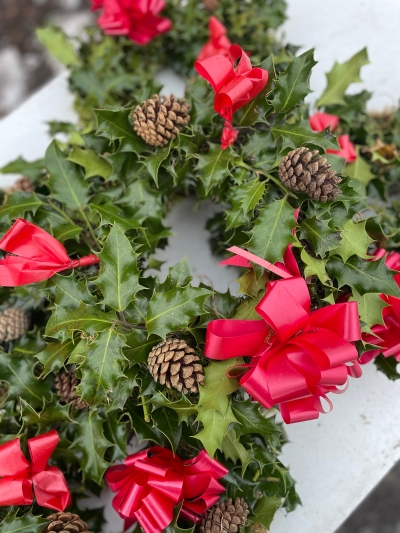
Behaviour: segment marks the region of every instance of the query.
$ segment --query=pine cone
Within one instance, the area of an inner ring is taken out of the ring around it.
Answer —
[[[320,156],[317,150],[310,151],[307,147],[301,147],[290,152],[282,158],[279,167],[279,175],[282,182],[285,186],[295,191],[301,191],[306,193],[310,198],[324,202],[334,199],[342,192],[337,186],[342,180],[331,167],[327,162],[326,158]]]
[[[79,516],[75,514],[67,512],[60,512],[51,515],[46,518],[51,522],[42,530],[42,533],[83,533],[81,532],[89,533],[87,524],[79,518]]]
[[[243,498],[236,498],[235,503],[232,505],[232,498],[225,502],[218,503],[208,510],[204,518],[200,527],[200,533],[237,533],[246,522],[247,516],[249,513],[248,507]]]
[[[267,533],[267,529],[262,525],[258,523],[254,523],[252,527],[252,533]]]
[[[165,341],[163,341],[153,348],[148,357],[148,368],[155,381],[170,388],[174,388],[185,393],[191,392],[194,393],[198,392],[198,385],[204,385],[204,373],[202,365],[196,361],[200,359],[195,353],[194,349],[190,348],[185,341],[174,338],[169,338]]]
[[[219,6],[219,0],[203,0],[204,6],[208,11],[212,12],[216,10]]]
[[[55,388],[62,402],[66,404],[72,403],[73,409],[77,410],[81,410],[87,407],[88,404],[78,396],[75,393],[76,387],[80,382],[78,378],[76,378],[75,372],[64,372],[64,371],[55,376],[54,384]]]
[[[19,192],[33,192],[35,189],[34,185],[29,177],[22,176],[21,178],[17,179],[13,186],[8,189],[6,193],[6,195],[10,195],[14,192],[18,191]]]
[[[29,317],[27,313],[22,309],[16,308],[6,308],[0,315],[0,342],[8,342],[20,338],[29,328]]]
[[[174,139],[181,128],[190,122],[189,107],[186,99],[176,99],[172,93],[169,98],[162,96],[154,95],[137,106],[131,113],[135,132],[148,144],[154,146],[164,146]]]

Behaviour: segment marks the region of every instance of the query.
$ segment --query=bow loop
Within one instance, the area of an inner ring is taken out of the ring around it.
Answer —
[[[52,454],[59,442],[59,437],[56,430],[53,430],[45,434],[28,440],[28,446],[31,458],[32,466],[32,473],[40,472],[44,470]]]
[[[27,477],[30,469],[30,465],[21,451],[19,439],[14,439],[0,446],[0,477],[8,476]]]

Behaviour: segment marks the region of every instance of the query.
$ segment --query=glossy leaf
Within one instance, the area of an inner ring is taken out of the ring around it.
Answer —
[[[249,399],[243,401],[233,400],[232,405],[232,411],[239,424],[235,426],[235,431],[238,436],[254,433],[257,433],[266,438],[273,436],[279,437],[282,433],[275,421],[275,417],[271,415],[268,411],[263,410],[267,416],[264,416],[261,412],[261,407],[257,402],[253,402]]]
[[[341,241],[339,246],[330,251],[331,256],[334,254],[339,255],[345,263],[351,255],[356,255],[364,259],[368,258],[367,254],[368,246],[374,241],[369,236],[365,229],[366,221],[355,223],[351,220],[349,220],[344,223],[341,233]]]
[[[214,186],[222,184],[224,180],[228,178],[230,175],[229,165],[232,160],[232,152],[230,148],[224,150],[218,145],[214,144],[210,146],[209,151],[205,154],[199,154],[198,159],[197,170],[199,171],[200,177],[204,185],[205,192],[207,195]]]
[[[301,122],[294,124],[285,123],[272,127],[271,130],[273,136],[276,141],[282,138],[282,151],[288,148],[292,149],[306,145],[310,145],[315,146],[324,150],[331,149],[337,150],[339,147],[336,139],[329,131],[316,132],[312,130],[307,121],[301,121]]]
[[[248,517],[254,522],[259,523],[263,525],[267,529],[269,529],[273,519],[276,512],[282,505],[281,499],[274,496],[263,496],[257,501],[253,511],[253,515]]]
[[[85,179],[97,176],[103,177],[105,179],[109,178],[113,172],[113,167],[110,162],[93,150],[89,149],[83,149],[75,146],[67,159],[83,167],[85,171]]]
[[[14,514],[10,512],[0,523],[0,533],[41,533],[48,521],[40,516],[35,516],[30,513],[26,514],[22,517],[18,517]]]
[[[48,343],[45,349],[38,353],[36,357],[40,362],[43,366],[41,377],[44,378],[51,372],[57,372],[61,369],[71,353],[74,347],[72,339],[68,339],[62,343],[56,342]]]
[[[37,28],[36,31],[36,35],[49,52],[59,61],[66,66],[72,66],[79,65],[80,61],[79,57],[76,52],[72,43],[69,41],[67,37],[60,28],[53,27]]]
[[[133,152],[139,155],[145,150],[147,146],[141,138],[134,132],[133,127],[129,119],[130,110],[126,109],[112,110],[103,109],[95,111],[98,123],[96,134],[107,139],[113,144],[118,141],[119,145],[120,151],[125,152]]]
[[[300,226],[300,238],[305,239],[311,244],[316,254],[323,258],[327,252],[336,248],[341,245],[341,235],[339,231],[332,230],[332,229],[329,225],[329,220],[321,220],[314,216],[304,219]]]
[[[376,175],[373,174],[371,170],[371,165],[365,161],[365,160],[360,154],[359,147],[356,147],[357,155],[357,159],[352,163],[346,165],[343,171],[343,174],[351,178],[356,179],[361,182],[366,187],[372,179],[376,178]]]
[[[41,199],[33,192],[24,192],[16,191],[11,194],[6,196],[4,204],[0,208],[0,222],[9,223],[16,218],[24,218],[26,213],[30,213],[35,214],[37,210],[42,204]]]

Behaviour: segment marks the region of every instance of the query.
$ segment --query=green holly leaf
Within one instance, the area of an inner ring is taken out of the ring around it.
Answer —
[[[124,351],[124,352],[130,363],[130,366],[138,364],[147,361],[147,357],[154,346],[160,342],[158,337],[154,337],[148,338],[147,334],[144,330],[135,329],[126,336],[126,343],[128,347]]]
[[[274,416],[271,416],[270,412],[263,409],[263,415],[261,412],[261,408],[259,402],[253,402],[249,399],[243,401],[233,400],[232,405],[232,411],[236,419],[240,425],[235,425],[235,432],[238,437],[244,435],[252,433],[257,433],[263,436],[267,441],[271,437],[279,438],[282,434],[282,432],[277,425]]]
[[[276,200],[262,208],[259,215],[254,224],[250,240],[247,244],[248,250],[256,255],[273,263],[277,261],[281,261],[287,246],[295,240],[292,234],[292,230],[296,224],[293,213],[293,209],[285,199],[280,200]]]
[[[222,443],[221,449],[225,456],[226,460],[231,460],[235,465],[239,460],[242,466],[241,475],[244,476],[246,470],[248,465],[253,461],[252,457],[251,450],[247,450],[241,443],[233,428],[227,431]]]
[[[138,256],[134,251],[132,246],[129,240],[116,223],[112,228],[103,246],[103,250],[97,255],[100,259],[100,270],[98,278],[93,282],[100,287],[104,299],[102,303],[109,306],[118,311],[123,311],[131,301],[135,299],[136,293],[144,288],[139,283],[139,271],[137,263]]]
[[[34,408],[42,406],[44,398],[49,399],[52,394],[49,382],[38,379],[34,374],[35,366],[30,358],[13,356],[0,351],[0,380],[8,384],[8,390],[7,401],[16,400],[21,397]]]
[[[245,300],[239,305],[233,318],[239,320],[261,320],[262,318],[258,314],[255,309],[258,303],[257,299],[252,298]]]
[[[96,301],[89,291],[87,285],[86,280],[78,280],[74,272],[73,272],[68,276],[57,274],[48,280],[46,288],[53,296],[55,305],[71,309],[78,309],[83,302],[89,305],[95,305]]]
[[[140,137],[134,132],[133,127],[129,119],[130,109],[109,110],[104,109],[95,111],[98,123],[96,135],[106,138],[113,144],[118,140],[120,152],[133,152],[139,155],[148,148],[148,147]]]
[[[352,163],[346,165],[343,171],[344,175],[357,180],[361,182],[366,187],[372,179],[376,178],[376,175],[373,174],[371,170],[371,165],[365,161],[365,160],[360,154],[360,150],[359,146],[356,146],[357,155],[357,159]]]
[[[383,309],[388,305],[381,298],[379,293],[367,293],[361,296],[353,286],[352,291],[352,296],[349,301],[356,301],[358,305],[358,310],[361,322],[365,324],[362,328],[362,331],[370,332],[373,325],[380,324],[384,324],[382,313]]]
[[[294,57],[287,67],[286,71],[281,74],[277,80],[274,92],[274,97],[272,101],[275,113],[286,113],[292,109],[311,92],[309,82],[312,68],[318,63],[314,59],[314,50],[310,49],[298,57]]]
[[[261,182],[257,179],[256,179],[246,184],[240,201],[242,210],[246,214],[254,210],[262,198],[264,194],[265,190],[265,182]]]
[[[304,274],[305,279],[310,276],[316,275],[321,282],[325,285],[331,285],[332,283],[326,271],[326,261],[321,259],[314,258],[306,252],[304,247],[301,252],[301,259],[305,265]]]
[[[67,339],[64,343],[54,342],[48,343],[45,349],[40,352],[35,356],[43,366],[41,378],[45,378],[50,372],[57,372],[61,369],[71,353],[72,353],[74,347],[72,339]]]
[[[153,216],[158,218],[163,216],[164,212],[164,208],[162,203],[160,194],[157,190],[153,190],[145,179],[138,179],[131,183],[128,188],[125,195],[119,201],[119,203],[124,205],[126,204],[135,208],[135,217],[140,220],[142,218]]]
[[[258,298],[260,293],[261,292],[265,292],[265,288],[266,284],[269,280],[269,273],[265,270],[262,275],[258,276],[254,269],[250,269],[237,280],[239,287],[238,292],[242,294],[251,296],[253,298]]]
[[[227,376],[228,369],[240,363],[241,359],[227,359],[229,360],[214,362],[216,361],[211,362],[209,366],[205,368],[205,376],[204,385],[199,388],[199,401],[198,406],[200,406],[207,410],[218,410],[222,413],[226,412],[228,403],[227,402],[227,396],[239,389],[240,385],[236,379],[232,379]]]
[[[219,144],[211,144],[209,151],[205,154],[198,154],[198,162],[196,167],[199,172],[200,178],[204,185],[205,193],[208,195],[210,191],[214,186],[222,184],[224,180],[230,176],[229,164],[232,160],[233,154],[233,150],[230,148],[223,150]]]
[[[104,420],[100,415],[99,411],[89,411],[84,418],[81,418],[77,427],[77,436],[71,445],[74,450],[79,450],[84,457],[81,464],[83,475],[89,478],[101,486],[104,473],[110,464],[105,460],[105,454],[108,448],[114,445],[104,437]]]
[[[386,375],[390,380],[395,381],[400,379],[400,374],[397,370],[399,363],[397,359],[394,356],[386,357],[381,354],[374,359],[374,363],[378,369]]]
[[[163,435],[151,426],[150,422],[146,422],[144,419],[143,407],[139,405],[140,406],[135,406],[130,403],[132,402],[127,402],[126,406],[131,422],[132,429],[133,429],[139,442],[148,441],[152,441],[162,445],[164,439]]]
[[[36,160],[32,162],[25,161],[22,157],[18,157],[17,159],[9,163],[0,169],[0,173],[7,174],[20,174],[28,177],[34,180],[42,176],[44,170],[45,164],[43,159]]]
[[[14,219],[19,217],[24,218],[25,214],[28,212],[34,215],[39,207],[42,205],[42,202],[36,194],[32,192],[23,192],[15,191],[14,193],[6,196],[5,198],[5,202],[0,208],[0,221],[9,224]]]
[[[327,75],[327,86],[317,103],[318,107],[334,104],[346,104],[344,97],[345,91],[351,83],[361,82],[360,73],[361,67],[369,63],[366,47],[353,56],[347,61],[341,64],[335,62],[335,63],[332,69]]]
[[[0,533],[41,533],[46,525],[50,522],[43,518],[38,516],[34,516],[30,513],[27,514],[21,517],[17,517],[16,514],[10,513],[0,522]]]
[[[342,257],[343,261],[346,262],[348,258],[354,254],[362,258],[366,259],[368,246],[374,241],[369,236],[365,229],[366,221],[355,223],[351,220],[349,220],[344,223],[341,233],[341,241],[339,246],[330,251],[330,255],[336,254]]]
[[[83,149],[75,146],[72,151],[67,160],[77,164],[83,167],[85,171],[85,180],[95,176],[99,176],[107,179],[113,174],[113,168],[112,164],[94,150],[88,149]]]
[[[312,246],[316,254],[318,254],[321,258],[325,256],[327,252],[336,248],[341,245],[341,236],[339,231],[332,230],[329,224],[330,220],[321,220],[315,216],[307,218],[300,224],[300,238],[308,241]]]
[[[214,409],[210,410],[206,410],[202,408],[198,408],[198,415],[196,421],[201,422],[203,429],[193,437],[201,441],[203,445],[210,457],[213,457],[217,449],[222,449],[222,444],[227,431],[231,423],[235,423],[236,420],[229,405],[228,406],[224,413]]]
[[[178,415],[174,412],[170,412],[164,407],[160,407],[151,414],[154,423],[154,427],[164,435],[169,442],[173,451],[176,452],[177,447],[181,439],[182,435],[182,426],[178,420]]]
[[[77,54],[73,45],[61,29],[57,27],[48,26],[48,27],[36,29],[36,35],[41,42],[54,57],[63,64],[69,67],[80,65],[80,60],[78,54]]]
[[[38,425],[40,432],[52,429],[53,425],[63,421],[71,421],[70,414],[69,416],[70,405],[61,405],[57,397],[54,397],[51,403],[45,403],[41,411],[35,409],[27,402],[21,398],[21,415],[25,427],[32,425]]]
[[[340,288],[346,285],[357,291],[362,296],[367,293],[381,293],[400,297],[400,290],[393,278],[397,271],[390,270],[385,264],[385,258],[375,261],[366,261],[354,255],[344,264],[340,259],[333,256],[327,261],[327,269],[331,278],[336,278]]]
[[[135,367],[131,368],[124,368],[124,378],[119,380],[117,386],[111,391],[108,394],[109,403],[107,407],[107,413],[118,409],[123,409],[128,398],[132,396],[134,388],[137,383],[136,379],[139,371],[139,367]],[[125,355],[125,349],[124,352]]]
[[[307,121],[301,121],[301,122],[294,124],[285,123],[271,128],[272,134],[276,142],[280,137],[283,140],[281,152],[288,148],[292,149],[306,145],[310,145],[315,146],[324,150],[331,149],[337,150],[339,147],[336,138],[329,131],[325,130],[321,132],[316,132],[311,129]]]
[[[110,395],[116,389],[120,380],[126,379],[123,369],[126,365],[127,360],[123,353],[122,349],[126,346],[124,338],[117,333],[112,327],[107,331],[103,331],[81,351],[76,348],[70,358],[70,363],[77,363],[82,375],[80,383],[77,388],[79,395],[91,406],[96,406],[101,404],[110,405]]]
[[[142,226],[137,219],[132,219],[127,217],[120,208],[115,205],[109,203],[107,204],[98,205],[96,204],[90,204],[90,209],[95,212],[99,213],[101,217],[101,225],[113,225],[118,224],[121,228],[125,232],[131,229],[136,229]]]
[[[182,422],[189,424],[190,417],[196,413],[196,406],[190,402],[190,400],[183,394],[179,400],[172,401],[168,400],[163,393],[156,390],[149,401],[157,410],[160,407],[165,407],[174,410],[178,417],[178,424],[182,424]]]
[[[143,159],[143,162],[158,188],[158,175],[161,164],[168,158],[171,148],[171,142],[164,148],[158,148],[155,152],[148,156]]]
[[[252,522],[258,523],[262,525],[267,529],[269,529],[275,514],[277,510],[281,507],[282,503],[281,499],[274,495],[275,496],[263,496],[259,499],[257,501],[254,507],[252,515],[248,517]]]
[[[50,178],[48,184],[51,191],[51,196],[66,206],[71,209],[83,209],[87,203],[88,199],[88,194],[89,184],[85,183],[82,177],[78,166],[67,160],[67,156],[60,150],[56,141],[54,140],[47,149],[45,158],[45,162],[47,169],[50,174]]]
[[[78,309],[68,309],[60,306],[56,306],[46,326],[45,332],[45,336],[63,341],[68,338],[72,338],[75,331],[79,331],[84,333],[88,336],[94,336],[95,334],[110,328],[116,320],[116,316],[112,313],[105,313],[91,305],[86,305],[83,301]]]

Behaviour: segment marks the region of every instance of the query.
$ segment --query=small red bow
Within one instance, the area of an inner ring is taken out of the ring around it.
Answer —
[[[33,501],[33,489],[38,505],[58,511],[62,511],[71,504],[71,498],[67,484],[63,474],[57,467],[49,467],[47,463],[59,441],[58,431],[54,430],[47,433],[28,440],[28,446],[32,463],[28,462],[21,451],[19,439],[14,439],[7,443],[0,446],[0,506],[19,505],[31,505]]]
[[[249,58],[239,45],[232,45],[229,50],[229,57],[219,54],[195,62],[195,68],[198,74],[210,83],[216,93],[214,103],[214,110],[223,117],[225,121],[222,136],[222,148],[224,149],[233,144],[238,135],[238,131],[232,127],[233,113],[249,102],[263,90],[268,80],[268,71],[257,67],[253,68]],[[236,69],[234,67],[235,63],[239,60]]]
[[[98,25],[103,29],[106,34],[113,35],[127,35],[127,37],[139,45],[145,45],[155,37],[170,30],[172,26],[171,20],[160,17],[157,14],[165,8],[165,2],[162,0],[92,0],[92,9],[96,10],[103,7],[103,12],[98,21]]]
[[[381,299],[389,305],[383,309],[382,314],[385,323],[372,326],[373,335],[367,333],[363,334],[363,340],[368,343],[380,346],[381,348],[365,352],[361,358],[361,363],[364,364],[369,362],[380,354],[382,354],[386,357],[393,356],[400,362],[400,298],[387,295],[381,294]],[[388,267],[399,272],[394,278],[400,288],[400,253],[393,251],[387,255],[385,262]],[[383,249],[378,249],[374,255],[374,259],[378,259],[384,256],[387,252]]]
[[[354,144],[350,140],[349,135],[345,134],[346,135],[341,135],[337,138],[340,150],[327,149],[326,153],[334,154],[345,159],[349,163],[353,162],[357,159],[357,155]],[[309,120],[310,127],[315,131],[322,131],[328,127],[333,131],[339,124],[339,117],[335,115],[331,115],[326,113],[319,113],[319,112],[312,116]]]
[[[232,44],[227,35],[227,30],[223,24],[214,16],[211,16],[208,26],[210,35],[210,37],[206,44],[202,48],[197,58],[197,61],[216,55],[221,55],[229,57],[229,51]]]
[[[220,495],[225,489],[217,480],[227,474],[228,470],[217,461],[210,458],[205,450],[201,451],[195,458],[184,461],[167,449],[156,446],[126,457],[124,464],[110,467],[107,471],[105,477],[112,491],[117,493],[113,500],[113,506],[121,518],[125,520],[126,529],[137,521],[145,533],[161,533],[172,521],[174,507],[183,502],[180,515],[194,522],[198,522],[204,512],[218,501]]]
[[[263,320],[214,320],[208,324],[205,349],[205,355],[212,359],[227,359],[243,356],[253,357],[248,371],[243,371],[240,383],[247,392],[267,409],[278,403],[284,422],[290,423],[314,419],[324,412],[320,397],[327,400],[331,409],[333,404],[325,397],[328,392],[341,392],[337,386],[346,384],[348,375],[359,377],[361,373],[357,358],[357,349],[349,342],[361,339],[357,302],[330,305],[316,311],[310,311],[310,295],[305,280],[297,276],[293,266],[272,264],[236,247],[229,249],[247,260],[270,270],[285,279],[266,283],[267,292],[255,309]],[[293,253],[287,255],[292,262]],[[352,367],[345,365],[352,363]]]
[[[12,254],[0,260],[0,286],[14,287],[42,281],[47,279],[56,273],[67,269],[87,266],[99,263],[99,258],[92,254],[77,260],[71,260],[62,244],[44,230],[23,219],[18,219],[0,241],[0,249]]]

